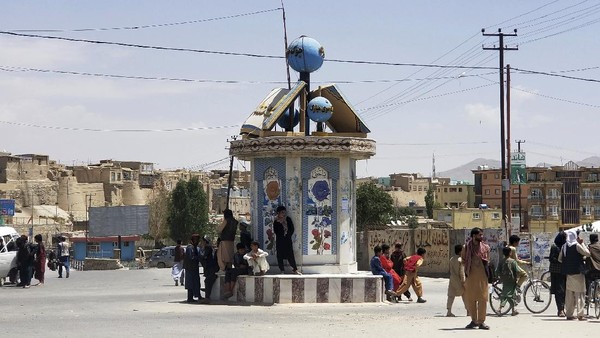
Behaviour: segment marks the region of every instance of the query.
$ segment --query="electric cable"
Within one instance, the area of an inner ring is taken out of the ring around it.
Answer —
[[[100,31],[123,30],[137,30],[141,29],[174,26],[192,24],[222,20],[267,13],[280,10],[282,10],[282,7],[276,8],[232,15],[218,17],[205,19],[192,20],[179,22],[158,24],[127,26],[120,27],[98,28],[61,29],[20,29],[8,30],[14,32],[32,33],[33,32],[51,33],[58,32],[77,32]]]

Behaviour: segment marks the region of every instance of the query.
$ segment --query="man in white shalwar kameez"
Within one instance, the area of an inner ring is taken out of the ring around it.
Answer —
[[[590,257],[590,252],[583,244],[583,240],[579,238],[576,230],[566,230],[567,241],[562,248],[558,260],[562,263],[561,268],[561,273],[567,276],[566,281],[565,312],[567,320],[573,320],[576,318],[574,315],[575,309],[577,310],[577,319],[582,321],[587,319],[584,315],[584,297],[586,292],[585,288],[584,259],[586,256]]]
[[[177,244],[175,248],[174,257],[174,263],[172,269],[172,277],[175,283],[175,286],[178,286],[180,282],[183,287],[184,285],[184,276],[183,261],[185,250],[182,246],[182,241],[177,239]]]

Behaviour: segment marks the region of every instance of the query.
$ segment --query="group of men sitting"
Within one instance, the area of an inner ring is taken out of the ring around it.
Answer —
[[[427,301],[422,298],[423,292],[422,284],[417,275],[418,268],[423,264],[423,260],[427,250],[423,248],[418,248],[416,254],[411,256],[407,256],[402,249],[402,244],[396,243],[394,247],[394,251],[390,253],[390,246],[386,244],[374,247],[374,255],[370,262],[371,271],[375,275],[379,275],[383,276],[385,284],[387,300],[395,302],[402,300],[402,295],[406,296],[409,301],[413,301],[411,294],[408,289],[412,286],[417,296],[417,303],[424,303]]]

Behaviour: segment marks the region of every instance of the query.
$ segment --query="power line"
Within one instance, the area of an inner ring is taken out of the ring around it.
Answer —
[[[370,107],[368,108],[360,109],[360,111],[366,111],[374,109],[378,109],[384,107],[393,106],[414,102],[427,100],[440,97],[456,94],[469,91],[476,90],[478,89],[495,85],[495,83],[492,83],[479,86],[464,89],[440,94],[427,97],[424,97],[406,101],[393,103],[392,104],[377,106]]]
[[[65,37],[51,36],[32,34],[24,34],[7,31],[0,31],[0,34],[4,35],[21,37],[57,40],[105,45],[112,45],[124,47],[170,51],[188,52],[210,54],[234,56],[241,56],[258,58],[277,59],[284,59],[284,56],[235,52],[217,51],[198,49],[174,47],[170,47],[147,45],[96,40],[69,38]],[[456,65],[423,64],[415,63],[405,63],[376,61],[354,60],[326,59],[326,62],[374,65],[401,66],[443,68],[485,69],[487,70],[496,69],[492,67],[476,67]]]
[[[125,75],[71,71],[61,70],[54,70],[34,68],[9,66],[0,66],[0,71],[14,72],[12,71],[27,72],[52,73],[58,74],[97,77],[102,77],[123,79],[146,80],[165,81],[186,82],[209,83],[236,84],[286,84],[288,81],[259,81],[237,80],[223,80],[201,79],[178,78],[168,77],[155,77],[145,76]],[[413,79],[409,78],[397,79],[354,80],[356,81],[342,80],[334,81],[314,82],[317,83],[339,83],[343,84],[366,83],[406,82],[413,81],[421,81],[445,79],[453,79],[456,77],[440,77],[436,78],[419,78]],[[492,74],[491,72],[462,76],[460,77],[474,77]]]
[[[516,87],[510,86],[511,89],[527,93],[545,98],[563,102],[580,105],[595,108],[600,108],[600,105],[596,105],[577,101],[551,96],[528,90]],[[480,78],[490,82],[491,83],[498,84],[499,82],[480,76]]]
[[[283,8],[275,8],[252,12],[218,17],[205,19],[192,20],[179,22],[158,24],[142,25],[118,27],[100,28],[90,28],[68,29],[23,29],[9,30],[12,32],[22,32],[26,33],[37,32],[51,33],[56,32],[76,32],[99,31],[122,30],[137,30],[141,29],[174,26],[192,24],[215,21],[235,18],[260,14],[281,10]]]
[[[239,125],[219,126],[197,127],[178,128],[164,129],[104,129],[90,128],[76,127],[54,126],[32,124],[8,121],[0,121],[0,123],[5,124],[23,127],[39,128],[46,129],[63,130],[74,131],[97,132],[107,132],[128,133],[132,133],[163,132],[171,132],[194,131],[210,130],[223,129],[229,129],[239,127]]]
[[[563,102],[579,105],[595,108],[600,108],[600,105],[596,105],[587,103],[580,102],[567,99],[559,98],[527,90],[511,86],[511,90],[512,89],[538,96],[545,98]]]

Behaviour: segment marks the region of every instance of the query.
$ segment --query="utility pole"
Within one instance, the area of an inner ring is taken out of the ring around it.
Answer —
[[[85,200],[86,206],[86,229],[85,233],[86,237],[86,257],[88,257],[89,251],[89,209],[92,205],[92,197],[96,194],[86,194]]]
[[[233,166],[234,156],[232,155],[231,154],[230,159],[229,173],[228,180],[227,191],[226,200],[226,204],[225,209],[229,209],[230,192],[232,188],[232,178]],[[234,142],[237,138],[237,135],[231,136],[232,140],[233,139]]]
[[[521,195],[521,185],[520,183],[518,187],[519,201],[519,217],[521,224],[525,224],[524,223],[522,219],[522,214]],[[525,140],[518,140],[514,141],[518,144],[518,151],[520,154],[521,150],[521,143],[525,143]],[[519,225],[522,227],[523,227],[523,225]]]
[[[511,226],[511,233],[512,231],[512,185],[510,181],[511,175],[511,138],[510,99],[510,64],[507,64],[506,69],[506,145],[507,173],[507,177],[509,180],[509,188],[507,192],[507,199],[508,203],[507,208],[507,219]]]
[[[506,224],[507,214],[506,192],[510,189],[510,183],[507,179],[506,172],[506,147],[505,126],[504,99],[505,101],[504,92],[504,50],[518,50],[518,47],[509,47],[504,45],[504,36],[517,36],[517,31],[515,28],[514,33],[503,33],[499,28],[497,33],[485,33],[485,29],[482,29],[482,36],[494,36],[499,38],[499,46],[488,47],[482,46],[483,50],[495,50],[499,51],[499,73],[500,95],[500,121],[501,143],[500,141],[501,149],[501,168],[502,190],[502,219]]]

